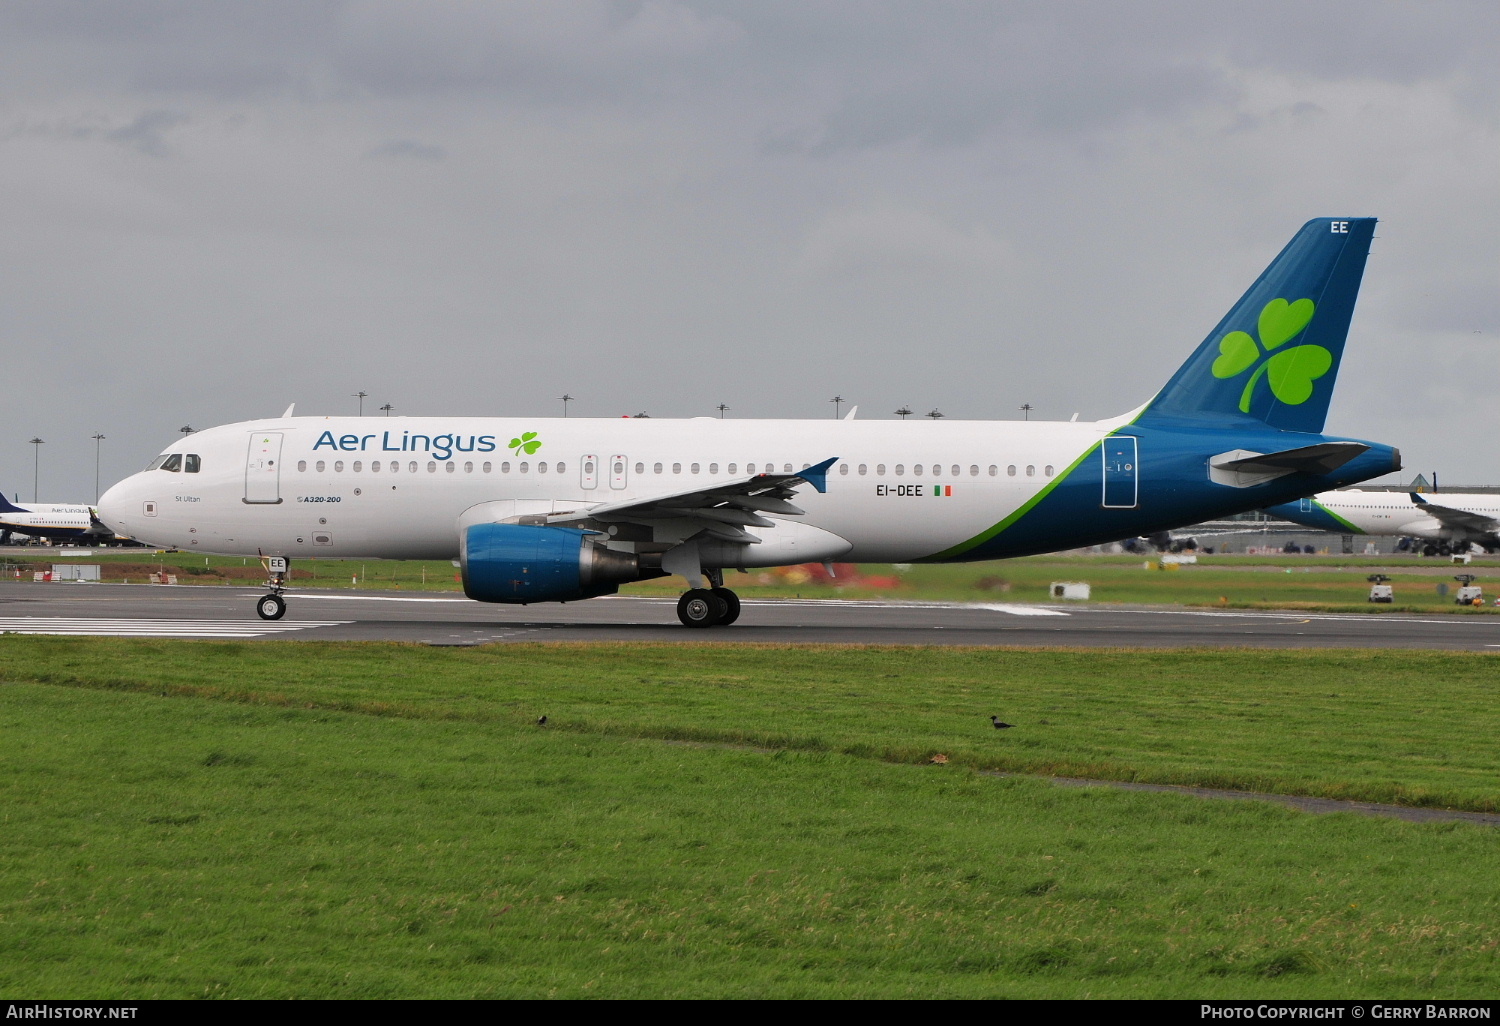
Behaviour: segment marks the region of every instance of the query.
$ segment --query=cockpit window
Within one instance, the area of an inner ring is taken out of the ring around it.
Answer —
[[[166,453],[155,458],[146,468],[146,472],[153,471],[161,468],[168,458]]]
[[[200,472],[201,466],[201,458],[199,454],[186,454],[184,464],[184,471],[187,473],[196,473]]]
[[[174,453],[168,455],[161,465],[160,469],[172,472],[181,472],[182,455],[178,453]]]

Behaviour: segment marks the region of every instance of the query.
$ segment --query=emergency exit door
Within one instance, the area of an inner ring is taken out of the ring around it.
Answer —
[[[279,492],[279,480],[283,434],[279,432],[264,432],[251,435],[249,441],[243,502],[253,504],[278,504],[282,501]]]
[[[1102,446],[1103,462],[1103,490],[1102,505],[1106,508],[1135,508],[1138,503],[1138,439],[1133,436],[1112,436],[1105,439]]]

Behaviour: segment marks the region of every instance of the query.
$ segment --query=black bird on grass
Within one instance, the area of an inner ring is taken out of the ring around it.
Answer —
[[[538,718],[536,725],[540,727],[547,725],[548,719],[547,715],[543,715]]]
[[[1002,721],[997,717],[992,715],[990,718],[994,729],[999,730],[1011,728],[1013,725]]]

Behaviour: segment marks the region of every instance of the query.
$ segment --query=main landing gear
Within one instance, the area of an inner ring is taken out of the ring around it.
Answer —
[[[256,612],[263,620],[279,620],[285,615],[286,603],[282,595],[285,589],[286,582],[290,574],[288,557],[272,556],[261,559],[268,573],[267,586],[271,591],[256,602]]]
[[[686,627],[728,626],[738,619],[741,609],[740,599],[734,591],[721,587],[716,587],[709,589],[692,589],[683,594],[679,599],[677,611],[680,620]]]
[[[702,575],[712,587],[706,588],[693,588],[682,595],[679,600],[677,610],[680,621],[687,627],[727,626],[737,620],[741,611],[740,599],[735,592],[723,586],[723,570],[719,568],[703,568]],[[689,584],[703,583],[701,578],[695,581],[693,576],[688,577]]]

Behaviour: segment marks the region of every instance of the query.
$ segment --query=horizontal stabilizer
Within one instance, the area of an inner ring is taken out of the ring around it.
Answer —
[[[1300,472],[1318,475],[1328,474],[1369,450],[1370,445],[1354,442],[1328,442],[1267,454],[1256,454],[1220,461],[1216,459],[1211,465],[1216,469],[1240,473],[1261,474],[1280,474]]]
[[[1218,454],[1209,458],[1209,477],[1214,483],[1237,488],[1249,488],[1296,473],[1325,475],[1353,460],[1371,448],[1367,444],[1355,442],[1326,442],[1272,453],[1262,453],[1241,449]]]

